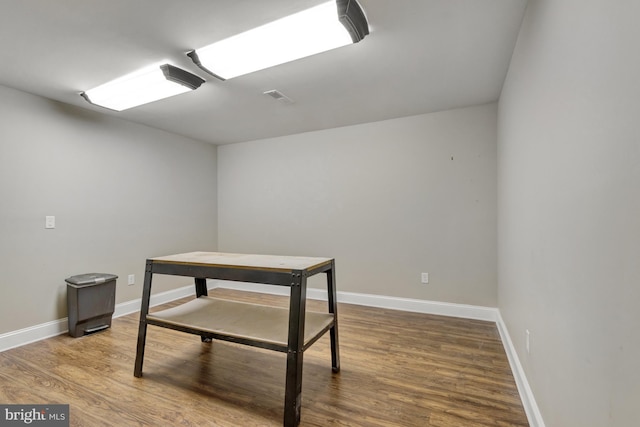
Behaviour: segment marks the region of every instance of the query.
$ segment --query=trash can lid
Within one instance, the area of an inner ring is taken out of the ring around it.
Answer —
[[[75,287],[79,287],[93,285],[103,283],[117,279],[118,275],[99,273],[86,273],[88,274],[83,274],[72,276],[64,280],[67,282],[67,283]]]

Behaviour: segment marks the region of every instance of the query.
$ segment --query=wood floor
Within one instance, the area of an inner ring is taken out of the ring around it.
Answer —
[[[230,426],[282,426],[286,356],[281,353],[223,342],[201,343],[199,337],[152,326],[148,330],[143,378],[134,378],[133,373],[137,336],[138,314],[115,318],[111,329],[79,338],[60,336],[0,353],[0,404],[70,404],[71,426]],[[324,336],[304,353],[301,426],[438,426],[442,427],[529,426],[496,327],[494,323],[339,304],[341,373],[332,374],[328,334]],[[287,298],[217,289],[209,295],[286,306]],[[326,303],[309,300],[307,309],[324,310]]]

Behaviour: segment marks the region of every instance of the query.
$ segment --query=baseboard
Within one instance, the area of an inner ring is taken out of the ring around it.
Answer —
[[[6,333],[0,335],[0,352],[48,338],[63,334],[68,332],[68,318],[64,318]],[[184,287],[152,295],[150,301],[151,307],[173,301],[180,298],[194,294],[194,289],[192,284]],[[113,317],[115,318],[139,311],[141,306],[141,299],[116,304]]]
[[[67,318],[57,320],[10,332],[0,335],[0,352],[55,336],[62,334],[68,331],[68,322]]]
[[[181,298],[194,295],[194,285],[188,285],[183,287],[151,295],[150,302],[151,307],[174,301]],[[142,299],[140,298],[134,300],[122,303],[116,305],[113,317],[115,318],[134,313],[140,311]],[[212,284],[208,284],[208,288],[212,288]]]
[[[498,313],[496,308],[459,304],[438,302],[406,298],[337,291],[337,298],[338,302],[350,304],[430,314],[496,322]],[[208,282],[210,288],[221,288],[281,295],[289,295],[289,289],[286,287],[219,280],[212,280]],[[327,300],[327,294],[326,290],[307,288],[307,298],[321,300]]]
[[[493,308],[395,297],[346,292],[337,292],[338,302],[374,307],[431,314],[482,320],[495,322],[498,315],[497,309]],[[0,335],[0,352],[68,332],[68,318],[64,318]],[[217,280],[208,280],[208,288],[213,289],[217,287],[255,292],[284,295],[288,295],[290,289],[283,287],[248,283]],[[188,286],[152,295],[150,301],[151,307],[176,300],[193,294],[193,285]],[[136,299],[115,305],[114,318],[140,311],[141,299]],[[311,299],[326,300],[327,296],[326,291],[318,289],[308,288],[307,297]]]
[[[498,310],[496,324],[501,337],[518,390],[524,408],[530,425],[530,427],[545,427],[545,424],[531,388],[526,377],[524,370],[521,364],[505,323],[502,318]]]

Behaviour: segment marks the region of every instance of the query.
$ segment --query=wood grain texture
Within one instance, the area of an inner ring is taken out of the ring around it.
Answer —
[[[240,269],[247,268],[255,270],[268,270],[286,272],[290,272],[294,270],[311,270],[328,264],[333,260],[329,258],[267,255],[249,254],[221,253],[214,252],[192,252],[152,258],[155,263],[200,265],[215,266]]]
[[[281,426],[286,357],[281,353],[224,342],[202,343],[198,337],[163,328],[149,326],[143,378],[133,377],[138,320],[138,314],[117,318],[108,330],[80,338],[60,336],[0,353],[0,403],[69,403],[72,426]],[[495,324],[486,322],[339,304],[341,372],[334,375],[331,370],[329,336],[324,336],[304,353],[301,426],[427,426],[452,427],[529,426]],[[288,298],[217,289],[209,295],[242,301],[287,307]],[[326,309],[326,302],[308,301],[308,309],[319,311]],[[155,310],[177,305],[173,302]]]
[[[287,351],[289,310],[282,307],[275,307],[258,304],[234,301],[203,296],[175,307],[149,314],[146,319],[157,320],[171,324],[233,337],[258,341],[281,347],[281,351]],[[305,344],[311,341],[333,324],[333,315],[326,313],[318,313],[307,309],[305,323]]]

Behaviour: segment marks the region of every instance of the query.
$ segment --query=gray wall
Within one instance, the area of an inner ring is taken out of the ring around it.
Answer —
[[[0,333],[11,331],[66,317],[66,277],[86,272],[105,272],[119,275],[116,294],[116,303],[141,298],[145,258],[184,251],[217,249],[217,219],[216,147],[211,145],[48,100],[0,86]],[[155,280],[154,293],[184,285],[184,279]],[[55,215],[57,226],[52,230],[44,230],[45,215]],[[136,285],[127,287],[127,274],[136,274]]]
[[[222,251],[335,257],[337,262],[338,290],[489,306],[496,306],[496,104],[474,107],[219,147],[219,247]],[[420,272],[430,273],[430,284],[420,284]]]
[[[640,309],[640,47],[639,1],[555,0],[530,1],[499,105],[498,126],[498,174],[499,306],[548,427],[627,427],[640,425],[637,409],[640,402]],[[525,351],[525,331],[528,327],[532,336],[530,355]]]

